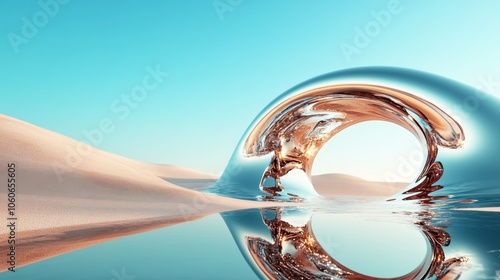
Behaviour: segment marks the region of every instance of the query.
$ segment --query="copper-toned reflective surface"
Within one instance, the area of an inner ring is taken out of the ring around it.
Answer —
[[[461,146],[464,139],[464,134],[459,124],[436,106],[411,94],[380,86],[360,84],[356,85],[339,85],[319,88],[297,94],[281,103],[264,116],[253,129],[246,140],[243,152],[247,157],[264,155],[269,153],[273,155],[269,165],[262,177],[261,184],[263,189],[275,195],[284,190],[279,179],[293,169],[302,169],[310,178],[313,161],[321,147],[337,133],[350,126],[364,121],[373,120],[393,122],[407,129],[415,135],[427,149],[427,157],[425,165],[417,180],[427,176],[437,155],[437,146],[452,148],[457,148]],[[271,187],[262,186],[267,177],[272,177],[275,181],[275,185]]]

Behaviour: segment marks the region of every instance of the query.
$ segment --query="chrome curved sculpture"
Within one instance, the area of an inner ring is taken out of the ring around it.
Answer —
[[[492,125],[491,119],[500,120],[499,99],[492,96],[489,101],[480,103],[480,108],[473,108],[467,104],[472,97],[489,95],[457,82],[431,74],[414,70],[389,67],[367,67],[350,69],[329,73],[299,84],[281,95],[269,104],[255,119],[244,134],[236,148],[222,176],[212,189],[216,193],[238,198],[295,201],[317,196],[310,179],[312,165],[318,152],[325,143],[345,128],[364,121],[377,120],[392,122],[408,130],[418,139],[426,153],[426,160],[418,175],[401,194],[419,192],[434,183],[443,185],[466,181],[479,175],[483,180],[497,175],[491,164],[493,155],[498,153],[499,147],[490,143],[499,137],[500,131]],[[455,150],[451,153],[445,150],[459,148],[466,143],[465,151]],[[460,123],[455,119],[456,115],[461,119]]]

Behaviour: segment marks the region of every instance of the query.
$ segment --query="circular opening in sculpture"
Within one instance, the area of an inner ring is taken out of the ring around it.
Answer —
[[[312,167],[311,178],[315,189],[321,194],[331,196],[389,196],[399,192],[418,177],[425,163],[426,155],[422,145],[414,135],[406,129],[396,124],[384,121],[367,121],[349,127],[341,131],[333,137],[321,148],[316,156]]]

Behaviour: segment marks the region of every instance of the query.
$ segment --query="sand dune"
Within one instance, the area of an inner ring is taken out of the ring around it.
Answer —
[[[224,211],[263,206],[258,202],[244,201],[207,194],[180,187],[168,182],[164,178],[187,181],[192,180],[210,181],[214,180],[213,176],[181,167],[143,163],[128,159],[87,146],[70,138],[0,114],[0,169],[0,182],[7,182],[7,163],[14,163],[16,176],[16,224],[17,252],[21,252],[17,259],[19,266],[117,237],[198,218],[208,214]],[[0,271],[6,269],[5,253],[0,258]],[[7,199],[7,187],[1,187],[0,194],[1,199]],[[7,240],[8,234],[4,226],[0,234],[0,240]],[[7,243],[2,241],[0,249],[3,253],[7,250]],[[2,220],[6,221],[7,209],[1,209]]]
[[[337,174],[333,173],[332,174],[312,175],[312,181],[314,186],[319,193],[326,196],[344,197],[349,196],[378,196],[385,197],[393,195],[399,192],[406,187],[409,183],[391,182],[379,182],[367,181],[357,177],[344,174]]]

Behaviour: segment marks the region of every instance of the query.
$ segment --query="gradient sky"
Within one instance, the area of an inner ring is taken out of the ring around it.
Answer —
[[[284,1],[213,0],[139,1],[62,1],[68,3],[53,5],[55,0],[27,1],[6,0],[0,2],[0,113],[11,116],[80,140],[85,140],[85,132],[98,128],[102,119],[111,119],[115,130],[105,134],[98,148],[142,161],[181,165],[215,174],[223,170],[241,135],[259,111],[279,94],[298,83],[326,72],[357,66],[387,65],[419,69],[442,75],[476,86],[486,76],[500,81],[500,16],[500,1],[395,1]],[[400,150],[411,149],[412,144],[394,128],[372,126],[362,131],[354,131],[346,143],[371,135],[383,142],[381,135],[387,134],[402,145],[374,169],[353,159],[349,162],[332,161],[327,155],[319,161],[327,170],[349,172],[357,168],[366,170],[366,179],[384,180],[382,169],[394,168]],[[354,54],[346,56],[340,46],[355,45],[356,28],[364,30],[383,9],[392,15]],[[169,74],[145,93],[144,99],[131,105],[123,101],[149,74],[148,69],[158,69]],[[357,147],[353,144],[336,151],[337,158],[348,158]],[[385,133],[374,133],[381,128]],[[373,153],[372,158],[380,157]]]

